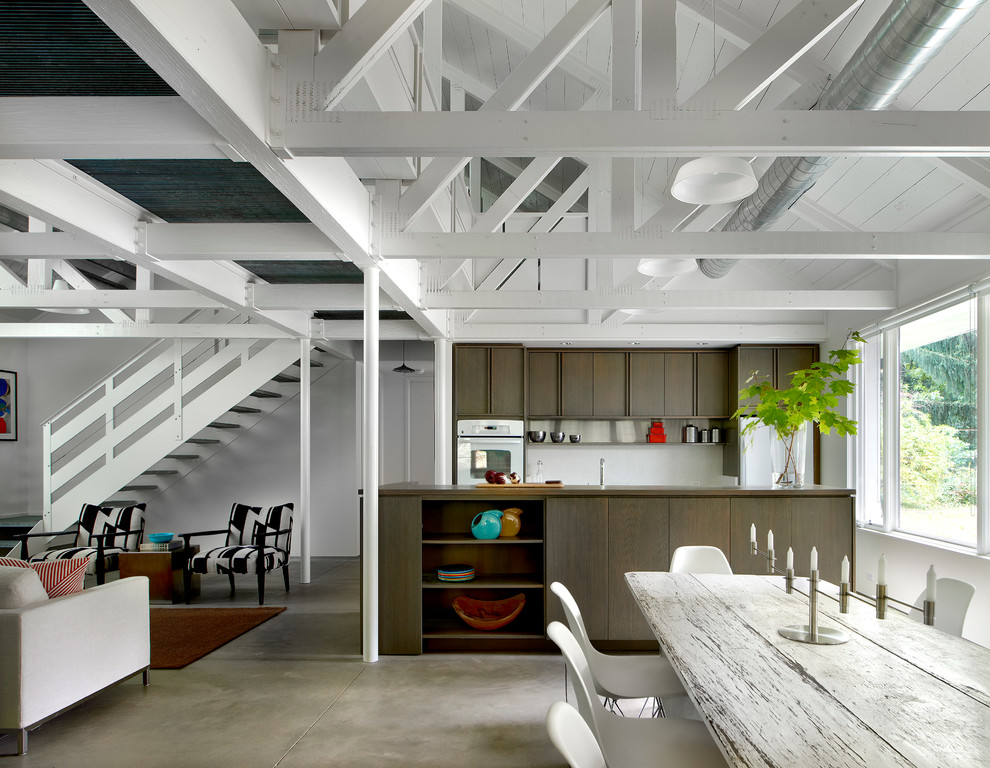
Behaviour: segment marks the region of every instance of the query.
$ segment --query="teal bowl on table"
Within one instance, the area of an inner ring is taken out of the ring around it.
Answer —
[[[153,543],[168,543],[174,538],[175,534],[173,533],[152,533],[148,535],[149,541]]]

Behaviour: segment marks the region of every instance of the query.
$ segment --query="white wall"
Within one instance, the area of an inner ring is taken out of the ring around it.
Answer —
[[[723,451],[722,447],[696,445],[686,446],[671,444],[659,445],[637,444],[633,446],[576,444],[539,444],[527,443],[526,448],[526,480],[534,478],[537,460],[543,461],[543,480],[561,480],[568,485],[599,485],[601,458],[606,459],[606,485],[736,485],[736,478],[722,476],[722,459]]]

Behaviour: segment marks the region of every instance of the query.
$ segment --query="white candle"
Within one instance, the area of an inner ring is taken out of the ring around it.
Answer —
[[[755,545],[757,538],[756,527],[754,522],[751,526],[751,533],[750,542]]]
[[[886,585],[886,561],[885,554],[882,554],[878,562],[877,581],[877,586],[882,586]]]
[[[850,581],[850,564],[847,556],[844,556],[841,565],[841,574],[840,579],[841,583],[848,584]]]
[[[793,561],[793,550],[790,546],[787,551],[786,562],[786,567],[788,570],[792,570],[794,566]]]
[[[767,545],[768,551],[772,551],[774,548],[774,541],[773,534],[772,530],[768,530]]]
[[[810,569],[812,572],[818,570],[818,555],[817,550],[814,546],[811,551],[810,562]]]
[[[936,574],[933,563],[927,573],[927,586],[925,600],[931,602],[935,602],[936,598]]]

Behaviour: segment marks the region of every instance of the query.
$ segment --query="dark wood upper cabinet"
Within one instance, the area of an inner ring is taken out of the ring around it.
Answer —
[[[528,389],[529,395],[528,414],[532,416],[553,416],[560,413],[560,354],[556,352],[537,351],[528,353]]]
[[[664,367],[664,409],[663,414],[667,416],[693,416],[695,405],[695,355],[691,352],[673,352],[665,354]]]
[[[627,382],[626,367],[627,355],[623,352],[594,352],[593,393],[593,415],[601,417],[622,416],[627,415],[626,396]]]
[[[793,346],[740,346],[730,352],[728,383],[728,410],[731,415],[738,407],[756,404],[757,398],[739,399],[738,390],[752,384],[768,380],[776,388],[789,386],[791,372],[807,367],[818,360],[818,345],[795,345]]]
[[[491,415],[522,416],[524,409],[524,349],[520,347],[491,347],[490,364]]]
[[[729,356],[727,351],[707,351],[696,353],[697,388],[697,393],[695,415],[714,418],[729,416],[728,403],[728,380]]]
[[[776,387],[780,388],[790,386],[791,374],[797,370],[807,368],[817,360],[817,350],[813,347],[777,347],[776,352],[775,369]]]
[[[664,368],[665,354],[661,352],[647,352],[633,352],[629,354],[629,416],[655,417],[664,415]]]
[[[471,414],[484,415],[490,413],[490,377],[489,348],[480,346],[457,346],[454,351],[454,375],[455,407],[457,414]]]
[[[505,346],[457,345],[454,354],[454,377],[455,409],[458,416],[488,415],[522,417],[525,409],[525,352],[522,346]]]
[[[560,357],[560,379],[561,401],[560,416],[591,416],[594,412],[594,352],[561,352]]]

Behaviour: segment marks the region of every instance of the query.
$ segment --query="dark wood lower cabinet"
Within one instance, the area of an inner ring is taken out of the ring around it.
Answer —
[[[607,639],[611,641],[655,641],[653,633],[626,584],[624,574],[630,571],[665,571],[669,564],[668,538],[669,504],[667,498],[613,497],[608,502],[608,626]]]
[[[490,497],[447,486],[379,494],[379,649],[382,654],[417,654],[428,648],[488,650],[551,647],[543,634],[548,621],[565,621],[558,599],[548,589],[553,580],[565,584],[579,605],[590,637],[605,648],[655,647],[655,639],[625,583],[626,571],[666,571],[674,548],[687,545],[715,545],[725,552],[735,573],[766,573],[766,557],[750,555],[750,526],[757,525],[759,547],[765,550],[767,529],[773,529],[778,566],[783,568],[788,546],[794,547],[796,576],[807,576],[811,546],[818,548],[821,578],[837,583],[843,555],[854,564],[854,509],[852,496],[843,492],[795,494],[712,491],[695,495],[627,493],[589,490],[587,496],[500,493]],[[491,632],[472,630],[455,617],[449,603],[459,593],[482,599],[502,599],[520,591],[528,597],[524,613],[508,627]],[[470,522],[479,511],[512,507],[522,508],[522,530],[516,538],[481,541],[470,536]],[[473,564],[479,576],[465,584],[441,583],[436,578],[437,566],[460,562]]]
[[[608,635],[608,498],[604,497],[548,498],[546,506],[546,584],[547,588],[546,621],[566,621],[558,599],[549,592],[549,585],[558,580],[567,587],[580,607],[589,636],[593,639],[605,639]]]

